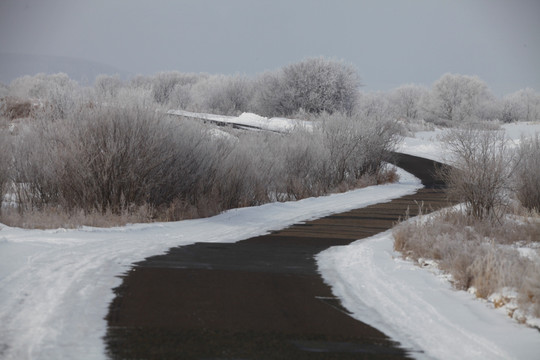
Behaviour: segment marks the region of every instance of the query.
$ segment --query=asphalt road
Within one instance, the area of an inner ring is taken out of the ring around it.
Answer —
[[[328,247],[344,245],[389,229],[408,213],[415,216],[421,203],[425,212],[450,205],[441,188],[443,184],[434,177],[436,165],[433,161],[396,153],[394,163],[419,177],[426,187],[413,194],[385,203],[334,215],[313,221],[295,225],[283,230],[231,244],[213,243],[200,243],[171,249],[167,254],[151,257],[137,264],[124,276],[122,285],[116,289],[116,296],[110,307],[106,340],[109,356],[114,359],[402,359],[411,356],[411,350],[403,348],[378,330],[352,318],[333,295],[318,273],[314,256]]]

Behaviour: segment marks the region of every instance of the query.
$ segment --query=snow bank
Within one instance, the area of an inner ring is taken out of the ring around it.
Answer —
[[[485,302],[478,301],[473,295],[466,292],[453,290],[444,276],[436,276],[431,272],[416,266],[411,262],[400,259],[400,254],[393,251],[393,238],[390,230],[373,237],[355,242],[347,246],[333,247],[319,254],[317,260],[320,272],[323,278],[332,288],[333,293],[340,298],[346,308],[351,312],[353,317],[375,327],[401,343],[406,348],[414,350],[412,355],[419,359],[538,359],[540,352],[540,335],[537,330],[520,325],[503,313],[495,310]]]
[[[223,123],[234,124],[241,126],[252,127],[264,130],[280,132],[289,132],[297,128],[312,129],[312,123],[307,121],[274,117],[270,118],[263,117],[252,113],[244,113],[237,117],[202,113],[195,113],[182,110],[169,110],[167,114],[187,117]]]
[[[173,223],[140,224],[109,229],[91,228],[86,227],[79,230],[27,230],[3,227],[0,231],[0,359],[105,359],[103,339],[106,331],[105,317],[113,297],[112,289],[121,284],[118,276],[127,271],[133,262],[140,261],[149,256],[163,253],[171,247],[190,244],[196,242],[234,242],[286,227],[292,224],[393,199],[414,192],[421,186],[418,180],[403,172],[401,183],[369,187],[345,193],[284,203],[274,203],[256,207],[230,210],[212,218],[182,221]]]

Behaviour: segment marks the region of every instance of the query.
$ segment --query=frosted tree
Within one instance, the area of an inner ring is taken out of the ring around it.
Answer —
[[[413,84],[409,84],[398,87],[390,92],[389,98],[394,116],[398,119],[416,119],[420,117],[421,111],[420,103],[423,97],[427,94],[428,90],[424,87]]]
[[[526,88],[506,96],[502,101],[502,120],[506,122],[521,121],[534,121],[540,119],[540,93],[535,92],[532,88]]]
[[[469,126],[458,129],[454,129],[445,135],[444,141],[449,151],[450,157],[446,162],[453,166],[441,170],[443,178],[448,185],[448,191],[451,197],[464,203],[470,215],[477,219],[481,219],[500,216],[508,202],[508,195],[512,188],[511,180],[515,170],[515,158],[513,152],[509,150],[509,143],[502,131],[482,130]]]
[[[380,120],[392,118],[391,104],[389,100],[388,94],[383,92],[374,92],[372,93],[359,93],[355,113],[359,115],[363,118],[375,120]]]
[[[235,115],[247,111],[252,98],[253,91],[252,88],[252,83],[247,77],[239,75],[231,76],[218,75],[211,76],[193,85],[190,93],[196,110],[200,111],[230,115]]]
[[[110,99],[116,97],[120,88],[122,87],[122,80],[117,75],[113,76],[106,75],[102,74],[97,77],[94,83],[94,89],[98,97],[104,99]]]
[[[30,98],[39,100],[45,113],[52,118],[62,118],[66,117],[68,112],[74,108],[81,91],[77,82],[70,79],[67,74],[63,73],[53,74],[49,75],[41,73],[34,76],[25,76],[14,80],[10,86],[10,93],[14,96],[26,99]]]
[[[186,74],[174,71],[176,72],[163,72],[156,75],[153,79],[152,91],[154,99],[158,104],[167,104],[170,100],[171,95],[176,86],[180,85],[193,84],[199,80],[198,75],[194,74]]]
[[[324,112],[332,113],[339,112],[350,114],[354,108],[360,83],[359,77],[354,67],[341,61],[332,60],[321,58],[312,58],[286,66],[275,73],[266,74],[261,77],[259,84],[259,89],[257,102],[264,115],[289,115],[293,114],[301,109],[309,113],[318,114]]]
[[[444,120],[456,122],[462,122],[479,116],[482,106],[492,97],[487,86],[482,80],[475,76],[471,76],[455,74],[445,74],[438,80],[433,85],[427,107],[432,116]]]

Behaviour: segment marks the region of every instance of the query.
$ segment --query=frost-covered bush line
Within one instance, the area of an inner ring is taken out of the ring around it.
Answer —
[[[304,111],[309,114],[340,112],[351,114],[355,106],[359,87],[359,76],[354,67],[341,61],[319,58],[310,58],[303,61],[291,64],[277,70],[251,78],[241,75],[226,76],[222,75],[194,74],[175,72],[163,72],[151,77],[138,77],[125,86],[150,88],[152,98],[158,105],[191,111],[235,115],[248,111],[267,116],[290,116],[300,111]],[[113,96],[119,87],[116,79],[109,77],[100,77],[94,85],[98,94]]]
[[[118,101],[122,98],[134,97],[147,104],[164,109],[178,109],[196,112],[217,113],[225,115],[237,115],[243,112],[252,112],[269,117],[281,116],[292,117],[302,114],[308,118],[314,115],[337,112],[349,115],[354,114],[375,119],[387,119],[400,120],[405,127],[411,122],[413,127],[425,122],[441,126],[454,127],[464,123],[500,120],[505,122],[525,120],[534,121],[540,119],[540,94],[531,89],[524,89],[499,99],[491,93],[484,82],[479,77],[456,74],[445,74],[429,88],[409,83],[386,92],[360,92],[359,74],[353,66],[342,61],[320,58],[311,58],[251,77],[243,75],[219,75],[184,73],[176,71],[162,72],[152,76],[137,76],[129,81],[123,81],[115,76],[100,75],[91,88],[83,88],[63,74],[25,76],[15,80],[2,91],[2,97],[18,98],[47,108],[53,118],[66,116],[81,96],[91,92],[94,102],[105,103]]]
[[[477,220],[470,217],[463,211],[455,209],[441,211],[437,214],[425,216],[401,224],[394,229],[394,248],[405,256],[421,264],[427,259],[435,260],[438,268],[446,273],[451,274],[451,280],[456,288],[464,290],[473,289],[478,297],[487,298],[496,293],[502,293],[505,288],[514,289],[518,293],[517,298],[523,311],[534,316],[540,316],[540,277],[538,276],[540,267],[540,257],[538,245],[540,232],[540,219],[534,218],[517,220],[512,217],[507,217],[498,222],[490,219]],[[518,245],[523,248],[536,255],[526,256],[518,251]]]
[[[49,114],[41,113],[17,135],[13,137],[12,155],[9,174],[17,204],[16,210],[22,216],[31,215],[38,221],[40,211],[56,214],[56,218],[68,223],[83,213],[90,217],[100,214],[121,220],[140,214],[139,222],[151,219],[173,220],[189,217],[208,216],[230,208],[258,205],[272,201],[294,200],[344,190],[385,180],[386,170],[382,163],[397,144],[397,134],[391,122],[378,122],[342,114],[322,115],[313,131],[300,130],[285,134],[221,129],[190,120],[168,117],[143,105],[125,101],[103,104],[84,101],[64,117],[51,121]],[[15,216],[11,210],[10,220]]]
[[[222,197],[223,201],[240,190],[243,196],[231,196],[235,201],[242,200],[238,204],[231,200],[227,201],[228,207],[259,204],[274,200],[295,200],[312,196],[317,196],[373,183],[386,181],[387,173],[383,163],[397,144],[397,130],[387,124],[373,122],[357,117],[351,117],[341,114],[323,114],[317,121],[318,125],[311,132],[300,129],[289,134],[259,133],[246,132],[238,134],[238,139],[233,148],[222,161],[219,174],[222,179],[219,190],[226,190]]]

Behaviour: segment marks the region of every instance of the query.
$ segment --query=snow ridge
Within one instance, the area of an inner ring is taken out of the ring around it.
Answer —
[[[518,324],[507,316],[491,308],[484,302],[477,301],[470,293],[453,290],[447,280],[400,258],[400,254],[394,251],[392,232],[389,230],[370,238],[357,241],[347,246],[329,248],[317,256],[318,269],[326,283],[330,285],[335,296],[339,297],[345,307],[351,312],[353,317],[375,327],[401,343],[406,348],[412,350],[412,355],[420,359],[536,359],[540,353],[540,334],[535,330]]]

